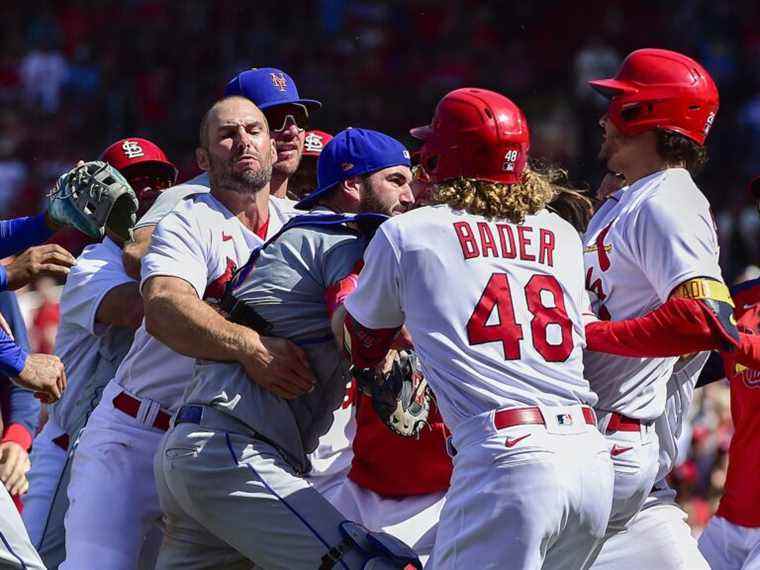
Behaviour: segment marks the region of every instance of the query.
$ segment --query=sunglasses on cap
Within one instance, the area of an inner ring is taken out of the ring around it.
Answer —
[[[263,110],[266,117],[271,131],[275,133],[283,132],[288,126],[289,120],[293,122],[300,131],[307,130],[309,123],[309,116],[307,108],[303,105],[295,103],[292,104],[279,105]]]

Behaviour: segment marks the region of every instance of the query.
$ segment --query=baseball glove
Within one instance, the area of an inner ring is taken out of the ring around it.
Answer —
[[[98,160],[79,164],[59,178],[48,196],[49,200],[48,214],[53,221],[59,225],[73,227],[91,238],[98,240],[104,238],[106,228],[125,241],[131,239],[131,231],[136,221],[138,202],[135,192],[124,177],[115,169],[106,163]]]
[[[365,369],[354,368],[353,373],[360,389],[371,397],[375,411],[392,432],[400,436],[419,438],[421,431],[427,424],[432,394],[428,387],[427,382],[420,370],[419,358],[414,351],[395,351],[388,357],[392,359],[388,368],[387,364],[383,370],[373,368]]]

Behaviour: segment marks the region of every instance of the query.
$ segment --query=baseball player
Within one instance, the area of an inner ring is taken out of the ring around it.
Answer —
[[[251,250],[277,231],[292,214],[285,203],[269,196],[270,170],[276,155],[263,113],[249,100],[235,96],[216,101],[201,121],[199,146],[196,152],[199,166],[209,174],[210,192],[191,194],[156,225],[148,254],[142,260],[142,287],[145,317],[124,360],[109,383],[82,436],[74,458],[68,492],[70,505],[66,518],[66,559],[61,568],[83,569],[95,560],[108,569],[134,568],[146,534],[156,525],[161,516],[152,469],[153,455],[192,373],[193,357],[241,362],[257,381],[289,397],[308,390],[313,383],[300,349],[283,340],[261,338],[254,331],[227,321],[205,302],[220,298],[233,271],[247,259]]]
[[[75,261],[70,254],[58,246],[32,247],[50,237],[57,227],[46,212],[37,216],[0,221],[0,258],[18,253],[22,249],[30,248],[17,258],[11,266],[0,269],[0,290],[20,288],[43,271],[66,275]],[[63,365],[57,356],[42,354],[30,354],[21,346],[16,343],[7,324],[3,318],[0,328],[0,373],[12,379],[21,386],[36,392],[41,399],[50,402],[57,400],[66,386],[66,378]],[[0,562],[4,567],[35,570],[44,569],[44,565],[32,545],[16,507],[5,485],[0,485]]]
[[[168,525],[157,568],[248,568],[253,561],[257,567],[298,569],[327,568],[364,568],[365,556],[387,561],[383,568],[402,568],[404,560],[414,562],[414,554],[386,537],[372,535],[350,523],[302,477],[310,470],[307,454],[316,448],[319,437],[331,426],[333,410],[341,404],[349,376],[348,367],[332,333],[329,316],[341,304],[347,282],[353,281],[366,241],[366,228],[384,217],[370,214],[349,215],[345,212],[379,212],[390,215],[404,211],[411,203],[409,153],[398,141],[375,131],[353,128],[339,133],[325,148],[319,160],[319,187],[297,205],[312,210],[312,215],[295,218],[251,257],[232,284],[223,304],[233,321],[247,324],[263,333],[289,338],[304,349],[318,380],[314,390],[294,400],[282,399],[250,381],[241,365],[199,361],[183,402],[156,458],[156,481]],[[384,551],[383,543],[396,548],[397,555]]]
[[[729,338],[738,335],[730,321],[731,301],[719,270],[717,237],[707,201],[693,182],[691,175],[704,161],[706,154],[703,144],[718,110],[718,92],[708,73],[693,59],[668,50],[644,49],[629,54],[614,79],[592,81],[591,86],[610,99],[609,109],[599,122],[604,132],[600,158],[611,172],[621,173],[628,185],[610,195],[594,215],[583,238],[586,281],[595,315],[604,320],[634,318],[659,307],[668,310],[677,302],[694,304],[694,315],[687,312],[674,320],[674,331],[680,332],[686,321],[703,322],[705,327],[723,328]],[[585,375],[600,398],[596,406],[600,430],[606,435],[615,469],[615,495],[608,534],[620,533],[637,513],[657,481],[659,466],[659,444],[654,422],[665,412],[668,380],[673,372],[675,358],[621,358],[615,355],[587,352],[584,358]],[[617,541],[607,541],[594,567],[640,567],[640,555],[620,561],[625,535]],[[662,562],[654,567],[666,568]]]
[[[274,68],[252,69],[237,75],[225,86],[225,96],[240,95],[253,101],[265,114],[270,125],[270,131],[278,148],[278,161],[273,168],[272,188],[282,188],[278,193],[272,192],[273,197],[285,198],[289,178],[298,167],[304,142],[303,132],[308,124],[309,117],[308,110],[321,108],[321,102],[300,98],[297,88],[291,77],[282,71]],[[192,193],[208,192],[209,183],[208,174],[204,172],[177,188],[164,193],[156,202],[149,213],[141,219],[135,227],[133,240],[124,247],[124,264],[128,274],[136,279],[140,280],[140,263],[148,249],[153,230],[160,219],[170,211],[179,200]]]
[[[122,261],[123,240],[110,233],[101,243],[87,247],[69,274],[61,298],[61,318],[55,345],[55,354],[60,357],[68,372],[69,388],[61,399],[49,409],[47,423],[35,439],[32,456],[33,468],[29,475],[31,486],[23,518],[31,539],[48,568],[56,568],[65,558],[63,518],[68,507],[66,496],[70,463],[69,444],[74,442],[99,398],[104,385],[110,380],[131,344],[134,332],[142,320],[143,310],[137,282],[125,273]],[[177,169],[168,159],[163,150],[149,140],[134,137],[118,140],[103,152],[99,158],[118,169],[136,192],[139,202],[138,213],[142,215],[149,209],[161,192],[176,181]]]
[[[299,200],[313,191],[317,186],[317,160],[325,145],[333,138],[331,134],[317,130],[310,130],[305,133],[302,160],[296,172],[291,176],[288,186],[288,196],[294,199]]]
[[[234,77],[226,86],[224,92],[226,96],[239,95],[249,98],[265,113],[277,151],[277,160],[273,167],[271,186],[271,194],[279,198],[288,198],[289,180],[297,172],[304,150],[305,132],[308,127],[311,112],[320,108],[322,104],[316,100],[300,98],[296,85],[292,78],[282,70],[274,68],[255,68],[243,72]]]
[[[728,470],[723,494],[716,515],[712,517],[699,539],[699,549],[713,570],[749,569],[760,568],[760,490],[756,484],[760,459],[754,442],[758,429],[758,414],[760,379],[760,347],[754,356],[757,365],[749,367],[739,363],[732,354],[723,354],[725,377],[729,379],[731,392],[731,407],[734,430],[730,446]],[[760,278],[737,285],[732,292],[736,304],[735,315],[740,329],[760,336]],[[756,178],[750,187],[759,215],[760,211],[760,178]]]
[[[413,135],[424,140],[420,164],[436,187],[431,205],[392,219],[381,226],[367,249],[357,289],[345,301],[354,362],[360,367],[372,366],[384,356],[390,341],[403,323],[408,328],[445,422],[452,432],[453,477],[441,516],[430,566],[437,568],[494,567],[527,568],[580,568],[604,534],[611,506],[613,475],[607,445],[597,429],[592,407],[596,399],[583,376],[582,355],[585,339],[582,313],[588,303],[580,264],[582,246],[575,228],[544,207],[556,194],[549,177],[528,167],[529,130],[524,113],[505,96],[482,89],[464,88],[449,93],[439,103],[431,126],[412,130]]]

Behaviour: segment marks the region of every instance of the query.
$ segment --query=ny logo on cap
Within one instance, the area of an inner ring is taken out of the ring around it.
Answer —
[[[144,152],[140,145],[135,141],[126,140],[122,145],[122,149],[127,158],[131,159],[140,157],[144,156]]]
[[[324,145],[323,140],[321,136],[315,133],[310,133],[305,137],[304,146],[306,151],[311,152],[322,152]]]
[[[278,74],[274,73],[270,73],[271,79],[273,86],[283,92],[286,90],[287,84],[287,80],[282,72]]]

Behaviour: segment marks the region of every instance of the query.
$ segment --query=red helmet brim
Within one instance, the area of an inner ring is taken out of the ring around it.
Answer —
[[[588,82],[592,88],[593,88],[602,95],[608,98],[624,94],[633,94],[638,92],[638,89],[629,83],[614,79],[603,79],[601,80],[593,80]]]

